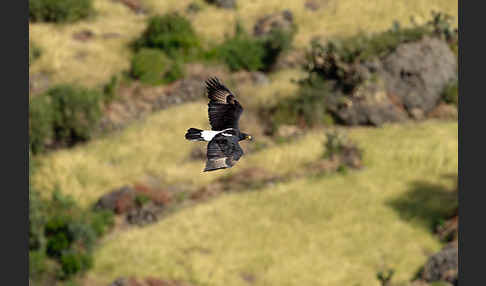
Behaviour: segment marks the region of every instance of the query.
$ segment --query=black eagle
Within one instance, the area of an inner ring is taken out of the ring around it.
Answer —
[[[209,100],[208,107],[209,122],[213,130],[203,130],[195,128],[189,128],[185,136],[186,139],[192,141],[205,141],[209,142],[207,146],[207,158],[206,165],[204,172],[233,167],[244,153],[239,144],[240,140],[252,140],[252,136],[240,131],[238,121],[244,109],[237,100],[232,92],[220,82],[217,78],[213,77],[208,79],[205,83]]]

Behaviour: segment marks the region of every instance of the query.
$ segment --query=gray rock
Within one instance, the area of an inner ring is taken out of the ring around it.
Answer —
[[[118,189],[114,190],[107,194],[101,197],[95,205],[95,210],[110,210],[114,212],[124,211],[119,209],[121,204],[119,202],[125,198],[135,198],[135,190],[127,186],[125,186]]]
[[[383,64],[384,71],[382,74],[385,80],[388,93],[396,95],[407,111],[413,116],[417,113],[416,109],[421,110],[422,114],[427,113],[437,106],[440,100],[441,94],[446,85],[457,78],[457,62],[456,57],[445,42],[434,38],[425,38],[419,42],[404,44],[398,47],[394,52],[384,59]]]
[[[457,286],[458,280],[458,248],[453,245],[448,245],[438,252],[430,257],[424,267],[423,275],[422,276],[425,281],[429,282],[440,281],[445,281]]]
[[[258,37],[264,36],[268,34],[275,29],[280,29],[284,31],[290,31],[294,29],[294,21],[292,12],[289,10],[283,10],[285,11],[264,16],[257,21],[254,27],[254,35]]]
[[[342,95],[340,96],[329,96],[328,109],[341,123],[348,125],[368,125],[379,126],[386,122],[396,122],[408,120],[407,113],[399,106],[394,103],[392,99],[387,95],[384,82],[379,78],[374,81],[370,80],[359,86],[351,97]]]
[[[234,0],[205,0],[209,3],[217,6],[217,7],[229,9],[235,9],[237,4],[236,2],[238,1]]]
[[[112,282],[109,286],[128,286],[129,284],[128,279],[126,278],[121,277],[119,278],[118,278]]]
[[[154,223],[158,220],[157,215],[163,210],[163,206],[159,205],[156,205],[152,203],[147,203],[142,207],[134,209],[129,212],[126,217],[127,222],[131,224],[135,224],[141,226]]]

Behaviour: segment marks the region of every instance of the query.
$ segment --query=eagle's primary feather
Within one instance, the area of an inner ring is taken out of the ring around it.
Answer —
[[[228,88],[221,84],[217,78],[211,78],[206,81],[206,86],[209,100],[208,107],[208,115],[212,130],[221,130],[229,128],[239,129],[238,121],[243,111],[242,107]]]

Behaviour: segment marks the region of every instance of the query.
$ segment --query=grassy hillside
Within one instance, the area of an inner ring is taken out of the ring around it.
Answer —
[[[395,270],[394,282],[405,282],[411,279],[430,254],[440,249],[441,243],[432,232],[432,226],[456,206],[454,183],[448,176],[457,174],[458,123],[453,121],[428,120],[401,124],[386,124],[382,127],[335,127],[345,131],[364,151],[364,169],[320,176],[305,176],[242,193],[225,193],[206,202],[178,210],[156,223],[140,228],[116,229],[105,237],[95,252],[94,267],[78,280],[80,285],[107,285],[120,276],[171,278],[191,281],[196,285],[379,285],[375,273],[388,267]],[[73,197],[81,207],[88,209],[104,194],[123,185],[156,181],[162,185],[181,185],[196,189],[210,184],[224,176],[239,174],[246,169],[259,168],[270,174],[289,176],[306,168],[323,155],[326,136],[324,128],[306,130],[302,136],[282,144],[263,135],[262,127],[254,117],[258,106],[274,102],[281,97],[295,95],[298,87],[292,80],[305,77],[305,73],[297,68],[289,68],[268,74],[269,84],[262,85],[226,83],[238,96],[246,110],[239,125],[256,140],[240,144],[247,153],[234,168],[203,174],[204,160],[190,160],[190,153],[199,144],[183,139],[188,127],[209,128],[206,101],[179,104],[152,114],[117,131],[73,147],[35,155],[40,163],[31,182],[46,199],[56,188]],[[30,67],[30,74],[49,73],[51,83],[73,83],[93,87],[106,83],[111,76],[129,68],[132,55],[129,44],[142,33],[150,16],[177,10],[188,17],[206,45],[224,40],[224,34],[232,33],[239,18],[250,32],[256,20],[270,13],[290,8],[298,29],[293,45],[298,51],[307,48],[312,37],[319,35],[327,37],[352,35],[360,31],[373,32],[387,30],[395,19],[408,26],[412,15],[419,24],[429,19],[431,10],[444,12],[457,18],[457,0],[401,1],[313,0],[322,7],[316,11],[306,9],[302,0],[239,0],[237,10],[218,9],[200,0],[140,0],[148,14],[136,14],[118,1],[94,0],[95,17],[70,24],[29,23],[29,37],[43,52]],[[84,42],[74,39],[72,34],[92,30],[94,37]],[[195,1],[203,9],[194,15],[185,11],[186,7]],[[263,146],[259,151],[250,151],[250,144]]]
[[[37,43],[43,50],[43,56],[30,67],[32,72],[46,72],[51,74],[52,82],[81,82],[85,85],[94,86],[108,81],[113,74],[128,68],[131,54],[128,44],[140,35],[146,24],[146,20],[150,15],[165,13],[169,11],[177,11],[188,16],[206,43],[223,41],[225,33],[232,33],[237,19],[241,19],[246,27],[251,30],[257,19],[269,13],[290,9],[298,26],[298,31],[293,45],[300,49],[305,48],[313,36],[352,35],[358,31],[377,32],[390,28],[392,21],[397,20],[406,25],[410,25],[410,17],[414,15],[416,22],[421,23],[429,19],[432,10],[448,13],[458,19],[457,1],[443,0],[420,1],[416,0],[391,2],[386,0],[370,1],[344,0],[346,1],[328,0],[314,1],[322,7],[316,12],[305,9],[304,1],[282,0],[239,1],[237,10],[218,9],[200,0],[169,0],[165,1],[151,0],[140,1],[148,11],[148,15],[136,14],[119,2],[108,0],[93,0],[97,15],[91,19],[68,25],[45,24],[39,23],[29,24],[30,39]],[[81,42],[74,39],[73,34],[89,29],[96,36],[86,42]],[[198,2],[203,9],[198,14],[188,14],[185,9],[192,2]],[[106,36],[113,33],[119,35],[114,37]]]
[[[381,266],[393,267],[397,272],[396,281],[409,280],[426,259],[427,254],[439,249],[440,244],[431,232],[430,226],[455,205],[448,191],[453,185],[445,176],[457,172],[457,123],[429,121],[401,125],[387,125],[382,128],[352,128],[349,134],[364,150],[365,169],[344,175],[339,174],[316,178],[306,178],[281,184],[256,192],[226,195],[198,206],[180,211],[156,224],[143,228],[114,233],[105,240],[96,254],[94,269],[88,273],[90,281],[108,282],[119,276],[150,276],[191,279],[204,285],[246,285],[241,275],[255,275],[255,285],[293,285],[297,283],[333,285],[378,285],[374,276]],[[221,176],[222,172],[202,174],[203,162],[187,162],[187,155],[195,143],[184,141],[182,134],[185,126],[205,126],[206,114],[202,102],[178,106],[151,116],[145,122],[135,124],[123,132],[72,149],[53,153],[42,158],[43,165],[35,177],[36,184],[46,190],[57,184],[87,207],[109,189],[140,180],[145,175],[160,177],[168,183],[186,183],[204,185]],[[224,173],[234,173],[254,165],[278,173],[291,173],[322,154],[323,132],[316,129],[295,142],[268,148],[243,158],[236,167]]]

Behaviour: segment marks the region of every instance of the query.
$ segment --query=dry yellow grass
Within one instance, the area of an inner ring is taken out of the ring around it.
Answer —
[[[426,252],[439,250],[440,244],[431,232],[423,226],[418,215],[409,221],[403,219],[399,210],[390,203],[405,197],[413,203],[409,208],[424,209],[431,203],[414,200],[415,181],[440,184],[447,188],[453,185],[442,175],[457,172],[457,122],[426,121],[399,125],[390,124],[380,128],[351,128],[348,133],[365,151],[365,169],[345,175],[332,175],[320,178],[305,178],[269,187],[260,192],[224,195],[214,200],[179,212],[151,226],[110,234],[102,243],[95,256],[95,266],[87,275],[89,279],[106,285],[118,276],[150,276],[191,280],[203,285],[247,285],[241,275],[254,276],[254,285],[378,285],[374,275],[383,265],[396,269],[395,283],[410,279],[426,258]],[[124,130],[73,148],[39,156],[42,164],[32,180],[34,185],[47,196],[57,184],[64,193],[71,195],[83,206],[88,207],[109,190],[142,180],[147,176],[157,177],[166,183],[187,183],[199,186],[205,185],[225,174],[235,173],[248,167],[256,166],[280,174],[292,173],[323,153],[324,130],[314,130],[292,143],[275,146],[243,157],[234,168],[222,172],[202,173],[204,162],[188,161],[188,154],[196,143],[185,141],[183,135],[188,127],[208,128],[206,101],[180,105],[154,114]],[[130,52],[126,45],[143,30],[147,16],[138,16],[119,3],[109,0],[94,0],[99,17],[69,25],[33,24],[29,26],[30,36],[43,50],[43,56],[31,66],[31,72],[47,71],[52,73],[54,82],[75,82],[85,85],[94,86],[107,81],[112,74],[129,67]],[[389,28],[394,19],[407,23],[412,14],[419,22],[428,19],[431,10],[443,11],[457,17],[457,1],[384,1],[329,0],[318,13],[304,10],[304,1],[249,0],[240,2],[237,11],[219,9],[203,4],[203,10],[191,18],[197,30],[207,40],[221,41],[224,33],[231,32],[236,18],[242,18],[249,29],[260,16],[287,8],[292,10],[299,28],[295,43],[298,48],[304,48],[313,35],[350,35],[360,30],[377,31]],[[303,76],[299,70],[284,70],[270,76],[271,82],[268,86],[243,87],[238,92],[252,106],[272,101],[277,96],[290,96],[297,87],[288,80]],[[144,0],[154,14],[184,9],[191,0]],[[84,29],[91,29],[97,36],[86,44],[72,40],[72,34]],[[440,196],[431,198],[432,203],[448,209],[450,203]],[[243,114],[242,127],[250,133],[256,128]],[[122,34],[122,38],[102,39],[99,35],[112,32]],[[88,53],[84,60],[75,59],[80,52]]]
[[[242,275],[256,276],[255,285],[378,285],[374,276],[381,266],[393,267],[397,272],[396,281],[404,281],[410,278],[427,257],[426,252],[439,250],[440,244],[430,230],[418,224],[420,216],[411,221],[401,220],[399,211],[389,203],[394,200],[413,197],[411,207],[418,210],[428,208],[432,203],[446,209],[450,203],[432,193],[428,201],[413,200],[415,181],[443,184],[447,189],[453,185],[443,175],[457,172],[457,122],[426,121],[421,123],[392,124],[379,128],[349,128],[349,134],[365,151],[365,169],[345,175],[332,175],[317,179],[308,178],[277,185],[258,192],[225,195],[212,201],[177,213],[156,224],[140,229],[136,228],[111,234],[102,243],[95,256],[95,267],[88,274],[88,280],[106,284],[119,276],[150,276],[193,280],[203,285],[245,285]],[[204,185],[221,176],[254,166],[282,174],[292,173],[322,154],[324,137],[323,130],[314,130],[295,142],[276,146],[243,157],[233,169],[206,174],[200,173],[204,162],[189,162],[186,157],[195,143],[183,140],[184,130],[190,126],[207,127],[207,116],[203,101],[173,107],[152,115],[142,122],[135,123],[127,129],[69,150],[58,151],[38,158],[43,162],[32,183],[40,189],[48,192],[56,184],[86,207],[110,189],[135,182],[147,175],[156,176],[169,183],[181,182]],[[251,132],[253,126],[243,126]]]
[[[411,208],[427,208],[431,203],[447,209],[452,204],[433,191],[427,201],[412,198],[416,191],[427,192],[427,189],[417,190],[414,182],[438,183],[446,189],[454,186],[443,175],[457,172],[457,123],[429,121],[402,125],[388,125],[381,129],[359,128],[350,130],[350,134],[365,150],[365,169],[345,175],[332,175],[316,179],[303,179],[267,188],[260,192],[225,195],[212,201],[179,212],[149,227],[137,228],[108,236],[96,253],[94,269],[87,274],[89,278],[107,283],[119,276],[152,276],[192,280],[204,285],[247,285],[241,275],[255,276],[254,285],[379,285],[375,278],[375,273],[385,266],[396,269],[395,283],[409,280],[426,259],[426,253],[438,250],[440,245],[430,230],[420,224],[420,216],[409,221],[401,219],[401,214],[390,202],[404,198],[411,199]],[[322,151],[322,131],[314,131],[295,143],[264,150],[261,154],[244,157],[232,173],[248,166],[256,166],[279,172],[287,172],[320,155]],[[198,177],[197,168],[179,165],[187,177]],[[66,170],[58,176],[70,173]]]
[[[457,1],[447,0],[432,0],[428,1],[414,0],[389,1],[385,0],[369,1],[348,0],[344,1],[331,0],[320,1],[322,8],[315,12],[305,9],[303,0],[266,0],[238,1],[239,6],[237,10],[218,9],[199,0],[195,2],[201,3],[203,10],[195,15],[189,15],[198,33],[208,42],[221,42],[225,33],[232,33],[236,19],[242,19],[245,26],[251,30],[257,19],[269,13],[290,9],[299,28],[294,44],[298,48],[305,48],[312,37],[318,35],[327,36],[350,35],[359,31],[376,32],[389,28],[394,19],[409,25],[410,16],[414,16],[419,23],[429,19],[431,10],[443,11],[457,18],[458,12]],[[43,49],[43,55],[30,67],[33,73],[41,71],[50,72],[54,83],[67,82],[74,82],[90,86],[98,85],[105,82],[115,73],[128,68],[131,52],[126,45],[142,32],[146,24],[147,15],[137,15],[120,3],[109,0],[94,0],[98,16],[93,19],[67,25],[43,24],[29,24],[29,37]],[[141,2],[151,9],[149,15],[177,11],[186,14],[185,9],[193,0],[146,0]],[[88,28],[98,36],[94,39],[83,44],[73,39],[72,34]],[[105,33],[119,33],[123,37],[107,39],[100,37]]]
[[[123,5],[110,0],[94,0],[97,15],[92,19],[72,24],[49,24],[41,23],[29,24],[29,36],[42,50],[42,56],[30,67],[30,71],[34,73],[43,71],[51,74],[53,83],[77,83],[88,86],[95,86],[107,82],[113,74],[128,68],[131,52],[128,47],[129,43],[142,32],[145,25],[145,17],[136,15]],[[96,34],[94,38],[86,42],[81,42],[74,39],[73,34],[84,30],[89,30]],[[103,34],[111,33],[121,34],[119,38],[103,38]]]

